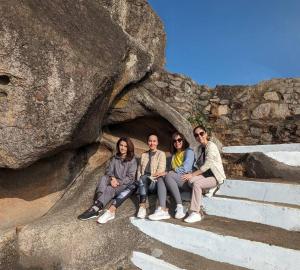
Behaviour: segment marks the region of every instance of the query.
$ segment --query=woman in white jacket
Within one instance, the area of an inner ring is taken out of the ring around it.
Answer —
[[[200,144],[197,148],[195,152],[196,156],[196,160],[195,165],[196,169],[193,173],[189,173],[182,176],[182,180],[187,181],[191,184],[193,189],[192,193],[192,197],[189,216],[183,220],[186,222],[191,223],[196,222],[201,220],[201,216],[200,211],[202,204],[202,196],[203,190],[209,189],[215,191],[219,185],[223,183],[226,177],[225,175],[221,157],[220,153],[216,144],[210,141],[206,129],[202,126],[198,126],[194,128],[193,132],[196,139]]]

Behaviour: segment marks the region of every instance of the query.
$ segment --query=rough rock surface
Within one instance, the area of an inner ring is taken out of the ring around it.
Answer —
[[[85,166],[87,162],[87,153],[83,148],[78,150],[64,151],[52,157],[41,160],[26,168],[17,170],[5,169],[0,169],[0,230],[21,226],[31,222],[44,214],[62,197],[67,187],[80,175],[81,171]]]
[[[151,55],[153,59],[154,64],[152,68],[154,70],[161,67],[165,65],[165,33],[161,22],[156,15],[152,10],[149,4],[144,0],[122,0],[124,1],[116,0],[96,0],[104,5],[110,12],[113,18],[122,28],[126,33],[132,37],[132,40],[136,42],[144,50],[148,51]]]
[[[66,148],[75,148],[95,141],[99,134],[102,120],[111,100],[128,84],[140,80],[149,70],[163,65],[165,37],[162,24],[145,1],[139,1],[135,4],[131,1],[114,1],[112,6],[106,1],[80,0],[52,1],[44,1],[42,6],[38,0],[19,1],[15,0],[3,0],[0,7],[0,163],[0,167],[21,168],[29,165],[37,160]],[[138,32],[134,25],[141,25],[147,30],[147,34]],[[125,17],[123,6],[130,10]],[[144,15],[139,11],[144,10]]]
[[[194,125],[201,123],[211,128],[213,136],[219,139],[223,145],[243,145],[300,142],[300,79],[276,79],[265,81],[253,86],[217,86],[213,89],[203,85],[198,85],[191,79],[178,74],[172,74],[165,71],[160,71],[153,74],[127,90],[113,105],[105,124],[119,123],[149,114],[158,113],[180,130],[181,129],[192,142],[193,138],[189,138],[187,133],[191,133],[189,121]]]
[[[18,254],[17,249],[17,234],[15,229],[11,229],[11,230],[4,231],[0,231],[0,269],[3,270],[12,270],[17,269]]]
[[[279,178],[300,183],[300,167],[294,166],[290,166],[283,163],[277,161],[267,156],[262,153],[251,153],[246,155],[246,156],[242,158],[242,162],[245,172],[245,176],[255,178],[269,179],[270,178]]]

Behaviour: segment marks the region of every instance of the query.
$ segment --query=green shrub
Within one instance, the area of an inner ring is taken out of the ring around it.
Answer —
[[[192,125],[194,127],[200,125],[204,127],[207,131],[211,132],[212,130],[212,128],[210,124],[209,123],[207,116],[199,112],[188,118],[188,120]]]

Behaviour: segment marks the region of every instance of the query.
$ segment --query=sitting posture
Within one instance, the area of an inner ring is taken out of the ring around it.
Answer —
[[[100,216],[97,223],[105,223],[110,220],[114,219],[115,215],[115,211],[118,205],[124,200],[124,196],[128,198],[128,193],[122,195],[122,191],[129,190],[129,191],[133,189],[132,186],[134,184],[137,168],[137,163],[136,159],[134,155],[134,148],[133,144],[129,138],[125,137],[121,137],[118,141],[116,147],[117,153],[112,158],[109,163],[108,167],[104,176],[102,177],[97,186],[94,197],[94,202],[92,206],[82,214],[77,217],[81,220],[85,220],[93,218],[98,217],[100,213],[107,204],[114,198],[112,206],[101,216]]]
[[[167,173],[165,177],[165,183],[167,188],[175,200],[177,205],[176,210],[175,218],[180,219],[184,217],[186,213],[183,206],[179,188],[185,190],[190,190],[189,186],[187,182],[182,180],[182,176],[192,172],[195,156],[194,152],[189,146],[189,144],[183,135],[183,134],[176,132],[172,135],[171,148],[170,150],[172,154],[171,165],[172,170]],[[155,212],[155,213],[149,216],[149,219],[154,220],[158,220],[170,218],[168,211],[165,207],[159,207]],[[166,202],[166,192],[158,192],[158,196],[161,204],[165,206]]]
[[[189,173],[182,176],[182,180],[187,182],[192,185],[192,197],[190,209],[190,215],[183,221],[190,223],[196,222],[201,220],[201,215],[200,211],[202,204],[202,196],[203,190],[210,189],[208,196],[212,196],[215,191],[216,191],[219,184],[223,183],[226,177],[225,175],[221,157],[220,153],[216,145],[208,139],[208,135],[205,128],[201,126],[197,126],[193,131],[194,135],[196,139],[200,144],[196,151],[196,160],[195,165],[196,169],[193,173]]]
[[[166,193],[166,188],[162,176],[165,175],[166,165],[166,156],[164,152],[157,149],[158,145],[158,136],[154,134],[150,134],[147,139],[149,150],[143,153],[142,152],[140,165],[138,169],[138,180],[140,199],[140,205],[139,210],[137,216],[139,218],[146,218],[146,203],[148,192],[154,192],[157,188],[158,192],[162,192]],[[160,205],[164,205],[165,202],[160,201]],[[163,196],[159,196],[160,199]]]

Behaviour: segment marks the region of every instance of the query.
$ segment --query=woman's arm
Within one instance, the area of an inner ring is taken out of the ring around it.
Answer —
[[[185,150],[185,153],[183,165],[175,169],[175,172],[182,174],[185,174],[191,172],[194,164],[195,156],[194,152],[193,150],[188,148],[188,149]]]
[[[114,175],[114,173],[115,159],[116,158],[112,157],[109,162],[108,166],[107,166],[105,174],[110,177],[113,177]]]
[[[161,152],[158,160],[158,165],[155,175],[154,173],[154,177],[161,176],[165,173],[166,169],[166,154],[163,152]]]
[[[187,181],[191,179],[192,177],[200,175],[203,173],[201,170],[197,170],[192,173],[188,173],[181,176],[181,179],[185,181]]]

